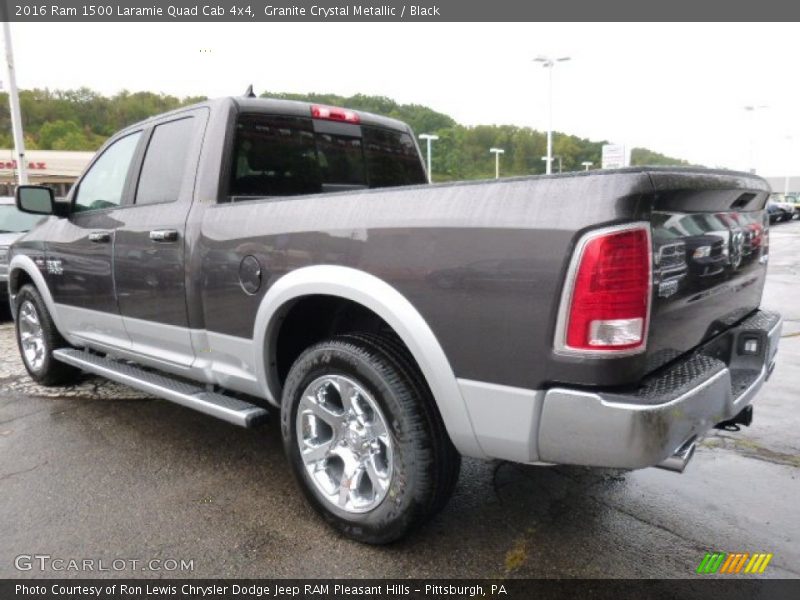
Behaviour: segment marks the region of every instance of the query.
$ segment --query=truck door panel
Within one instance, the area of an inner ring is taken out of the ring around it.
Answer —
[[[205,111],[193,111],[156,124],[148,132],[147,146],[137,176],[132,202],[124,213],[124,222],[118,227],[114,249],[114,270],[120,311],[134,351],[175,364],[189,366],[194,359],[188,322],[186,296],[185,248],[184,240],[185,225],[193,194],[194,179],[205,120]]]
[[[97,157],[81,179],[72,195],[72,211],[68,219],[61,219],[56,226],[61,230],[48,245],[45,268],[48,284],[61,316],[69,332],[86,340],[123,348],[130,346],[130,341],[122,323],[114,289],[112,258],[114,239],[120,224],[121,207],[130,191],[130,175],[139,147],[142,132],[138,131],[114,141]]]

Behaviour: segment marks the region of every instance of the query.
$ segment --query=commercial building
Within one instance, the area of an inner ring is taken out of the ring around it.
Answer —
[[[765,177],[772,189],[773,193],[780,194],[788,193],[789,195],[800,196],[800,175],[795,175],[791,176],[779,176]]]
[[[57,197],[63,197],[82,172],[94,155],[94,152],[35,150],[28,150],[25,155],[26,159],[29,183],[47,185],[53,188]],[[13,195],[17,184],[17,166],[13,149],[0,149],[0,196],[8,196]]]

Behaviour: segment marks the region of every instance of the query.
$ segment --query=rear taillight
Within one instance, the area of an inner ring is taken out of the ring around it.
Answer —
[[[311,108],[311,118],[344,122],[356,124],[360,123],[360,116],[354,111],[336,107],[317,105],[313,105]]]
[[[637,224],[605,229],[589,233],[580,240],[572,260],[560,311],[556,337],[556,350],[586,354],[610,355],[616,353],[633,353],[644,350],[649,319],[652,257],[649,225]]]

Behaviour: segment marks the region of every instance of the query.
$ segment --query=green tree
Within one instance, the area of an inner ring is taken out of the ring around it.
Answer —
[[[91,150],[93,146],[92,142],[74,121],[55,120],[44,124],[39,130],[37,144],[40,149],[69,150]]]
[[[388,97],[359,94],[348,96],[325,93],[266,92],[261,96],[342,106],[395,118],[408,123],[416,133],[435,133],[441,138],[434,143],[433,160],[434,181],[494,177],[494,162],[489,147],[502,147],[506,152],[501,158],[501,175],[506,176],[544,173],[545,166],[541,158],[546,152],[546,135],[542,132],[512,125],[490,125],[462,126],[448,115],[419,104],[401,104]],[[85,87],[71,90],[31,89],[19,92],[27,147],[33,149],[95,150],[111,135],[122,128],[157,114],[203,100],[203,97],[178,98],[172,95],[124,90],[112,96],[106,96]],[[554,155],[561,156],[564,170],[580,170],[582,161],[590,161],[600,166],[602,142],[554,132]],[[684,165],[689,163],[643,148],[633,148],[632,163],[638,165]],[[0,92],[0,146],[8,148],[13,145],[7,95]]]
[[[647,149],[638,147],[631,150],[631,164],[639,166],[643,165],[652,166],[686,166],[691,163],[685,160],[667,156]]]

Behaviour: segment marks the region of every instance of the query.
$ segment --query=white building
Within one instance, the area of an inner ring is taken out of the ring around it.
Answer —
[[[768,182],[774,193],[782,194],[787,193],[791,195],[800,196],[800,175],[795,175],[791,176],[784,176],[764,177]]]
[[[29,150],[25,153],[29,183],[34,184],[45,184],[53,188],[58,197],[64,196],[94,155],[94,152],[64,151],[36,150]],[[0,149],[0,196],[8,196],[13,195],[17,182],[17,167],[13,149]]]

